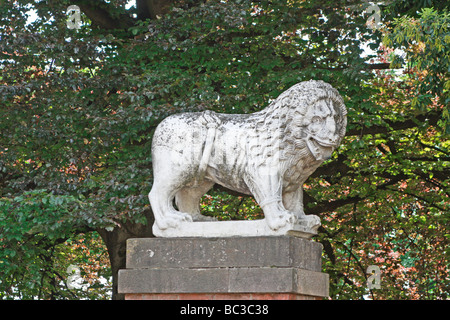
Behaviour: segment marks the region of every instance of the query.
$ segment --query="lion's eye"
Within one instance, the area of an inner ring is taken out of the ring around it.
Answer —
[[[318,132],[321,129],[322,125],[322,118],[318,116],[315,116],[311,118],[311,122],[309,126],[309,128],[310,132],[314,134]]]
[[[314,116],[311,121],[312,121],[312,124],[318,124],[323,120],[318,116]]]

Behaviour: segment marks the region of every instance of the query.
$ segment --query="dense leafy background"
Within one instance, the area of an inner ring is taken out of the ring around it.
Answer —
[[[4,1],[0,3],[0,251],[0,297],[7,299],[101,299],[109,297],[120,298],[116,291],[117,270],[124,267],[125,240],[130,237],[151,236],[152,214],[147,197],[152,181],[150,146],[153,130],[162,119],[174,113],[209,109],[229,113],[248,113],[262,109],[288,87],[302,80],[321,79],[337,88],[347,103],[349,124],[343,144],[333,158],[322,165],[307,182],[305,199],[307,212],[320,215],[323,225],[316,240],[324,245],[324,271],[330,274],[332,299],[444,299],[449,297],[449,121],[449,54],[450,38],[448,5],[439,1],[392,1],[380,6],[382,27],[373,30],[367,22],[366,3],[359,1],[154,1],[153,8],[139,0],[131,7],[125,0],[97,1]],[[224,219],[261,219],[261,211],[252,198],[228,194],[218,187],[202,199],[203,212]],[[81,6],[83,23],[81,29],[67,29],[66,9],[71,3]],[[366,268],[375,264],[382,269],[381,289],[368,291]],[[67,287],[69,265],[79,266],[85,286]],[[112,284],[102,281],[112,276]]]

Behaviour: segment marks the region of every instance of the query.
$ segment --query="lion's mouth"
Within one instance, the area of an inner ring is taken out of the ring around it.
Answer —
[[[307,145],[310,150],[312,154],[316,159],[317,160],[323,160],[329,158],[331,155],[331,153],[336,145],[332,140],[328,141],[326,141],[319,139],[315,137],[309,136],[307,139]]]
[[[334,141],[331,140],[327,142],[328,141],[321,140],[317,138],[312,138],[315,142],[321,146],[326,147],[334,147],[335,145]]]

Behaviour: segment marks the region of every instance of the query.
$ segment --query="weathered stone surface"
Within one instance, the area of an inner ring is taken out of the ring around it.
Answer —
[[[119,270],[119,293],[125,293],[292,293],[323,297],[328,296],[328,286],[329,280],[327,274],[295,268],[278,268],[259,267],[255,268],[223,268],[169,269],[159,269],[155,268],[145,269]]]
[[[126,266],[131,269],[138,268],[201,268],[224,267],[294,267],[307,270],[316,271],[321,271],[321,259],[322,245],[316,242],[295,237],[284,236],[280,237],[257,237],[239,238],[235,237],[225,238],[148,238],[128,239],[127,244],[127,259]]]
[[[149,269],[145,269],[119,270],[119,282],[118,289],[120,293],[170,293],[177,292],[181,293],[194,292],[220,292],[228,287],[228,269],[224,268],[214,269],[216,268],[200,269],[164,269],[153,268]]]
[[[291,293],[163,293],[130,293],[125,295],[125,300],[253,300],[320,300],[324,297],[306,295]]]
[[[162,230],[154,223],[152,230],[154,235],[158,237],[165,237],[169,238],[176,237],[221,237],[225,236],[229,237],[242,236],[240,237],[268,236],[293,235],[307,239],[311,238],[317,234],[315,228],[311,228],[311,220],[318,223],[314,225],[319,227],[320,221],[312,216],[311,219],[295,220],[287,223],[282,227],[275,230],[269,227],[265,219],[256,220],[224,221],[201,221],[189,222],[183,221],[178,224],[177,228],[169,228]]]
[[[295,292],[297,292],[305,295],[325,297],[329,297],[329,275],[325,273],[316,272],[312,272],[307,270],[303,270],[295,274],[294,284],[295,288]]]
[[[318,297],[328,297],[328,275],[321,272],[321,260],[322,244],[291,236],[271,237],[265,236],[244,238],[236,237],[214,238],[147,238],[129,239],[127,243],[127,269],[119,270],[119,292],[127,294],[186,294],[193,293],[226,294],[291,294]]]
[[[284,235],[294,230],[301,236],[310,237],[316,233],[321,220],[315,215],[305,215],[303,208],[302,184],[337,148],[345,134],[347,112],[342,98],[332,86],[322,81],[306,81],[297,84],[285,91],[264,110],[251,114],[221,114],[211,111],[175,114],[163,120],[155,130],[152,143],[152,157],[154,180],[149,198],[155,218],[153,229],[155,235],[161,237],[208,237]],[[217,183],[236,192],[252,195],[263,210],[265,219],[248,223],[244,221],[220,222],[203,222],[210,219],[200,214],[199,199]]]

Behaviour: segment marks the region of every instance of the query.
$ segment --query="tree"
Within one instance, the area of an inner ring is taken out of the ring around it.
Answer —
[[[450,82],[449,73],[450,61],[448,53],[450,49],[450,38],[448,34],[448,27],[450,20],[450,13],[446,10],[441,13],[430,8],[423,8],[417,18],[406,16],[394,19],[394,27],[392,31],[386,35],[384,41],[386,45],[405,51],[407,55],[408,68],[415,68],[423,74],[423,77],[418,77],[416,82],[412,84],[415,89],[416,97],[411,101],[412,105],[420,110],[425,111],[433,104],[432,99],[437,98],[437,104],[443,106],[442,113],[443,116],[441,125],[445,127],[446,133],[450,133],[450,126],[449,122],[450,116],[448,107],[450,103]],[[401,56],[395,56],[393,60],[393,65],[402,66],[405,62]]]
[[[422,1],[395,1],[382,6],[382,20],[387,27],[377,30],[366,24],[368,16],[359,1],[163,1],[138,1],[130,7],[125,0],[103,1],[2,1],[0,8],[0,58],[2,71],[0,79],[0,234],[2,278],[0,288],[4,298],[74,298],[78,293],[69,294],[63,280],[68,277],[60,252],[67,252],[74,241],[85,238],[98,253],[107,247],[113,279],[113,298],[121,298],[117,291],[117,270],[125,267],[126,238],[151,236],[152,214],[147,197],[152,181],[150,146],[153,131],[161,120],[172,113],[210,109],[218,112],[247,113],[260,110],[289,86],[303,80],[322,79],[338,89],[346,101],[349,123],[346,138],[334,158],[322,165],[306,183],[305,198],[307,213],[319,214],[323,222],[318,239],[324,246],[324,270],[331,275],[332,298],[361,298],[369,294],[373,298],[448,298],[449,141],[445,131],[448,122],[448,15],[445,5],[428,1],[430,8],[417,15],[416,10],[425,6]],[[217,188],[202,201],[209,214],[226,213],[223,219],[261,216],[251,198],[223,196],[224,189]],[[382,290],[369,292],[365,284],[367,266],[375,264],[382,269]],[[83,23],[80,29],[67,29],[66,9],[73,4],[80,6]],[[407,53],[403,60],[393,57],[397,46]],[[367,44],[378,53],[364,56],[362,45]],[[408,65],[401,74],[395,70],[404,60]],[[36,20],[27,20],[30,12],[36,13]]]

